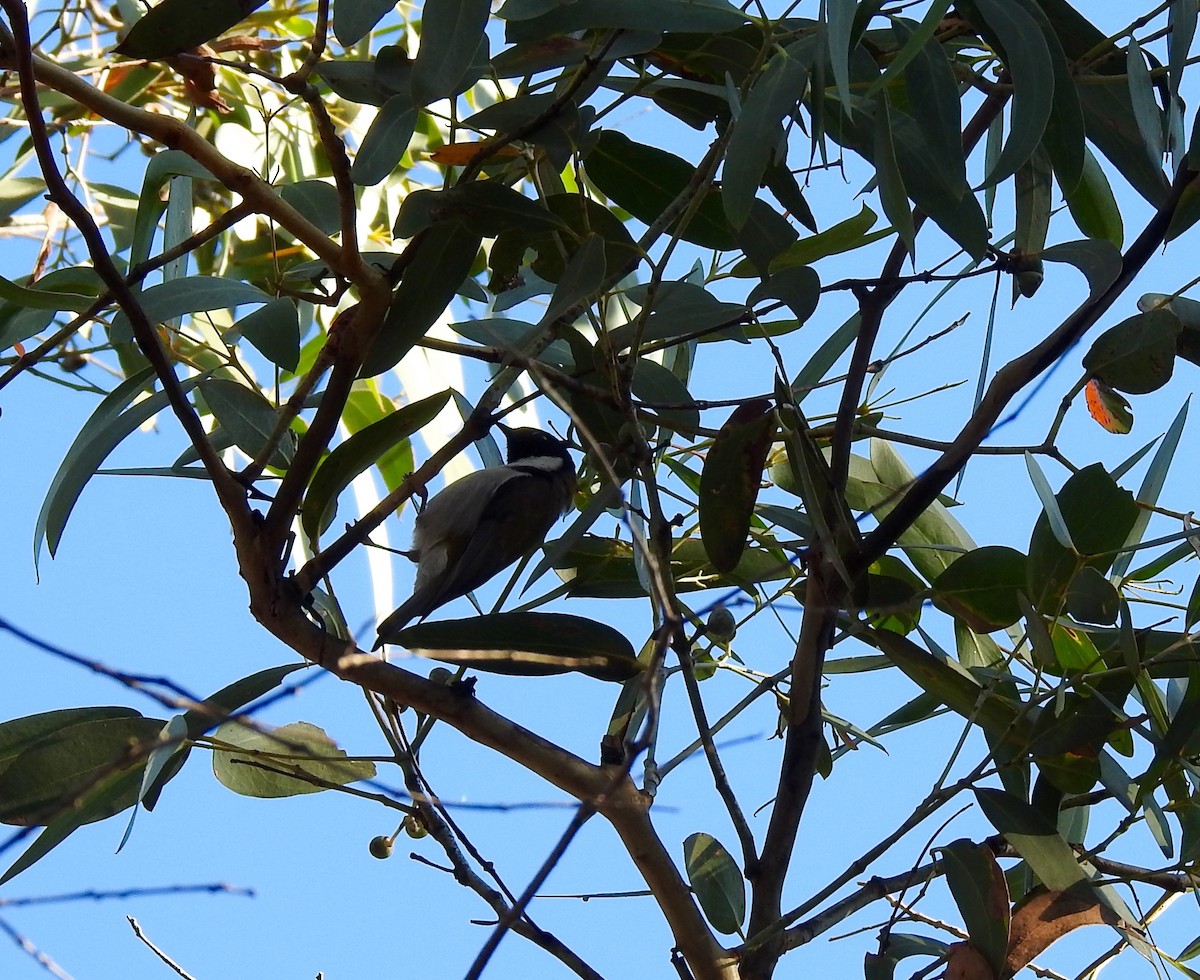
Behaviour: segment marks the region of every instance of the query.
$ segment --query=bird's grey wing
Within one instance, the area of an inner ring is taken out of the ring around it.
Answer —
[[[412,619],[424,617],[443,604],[474,589],[516,558],[519,554],[478,577],[462,573],[479,570],[461,568],[461,559],[479,535],[479,527],[490,520],[489,516],[502,489],[521,475],[502,466],[477,471],[449,485],[431,499],[416,520],[413,544],[419,561],[413,594],[379,624],[378,631],[381,639],[401,629]],[[465,538],[440,538],[439,531],[457,526],[476,530]],[[474,582],[463,586],[458,583],[464,580]],[[477,546],[473,554],[485,550]]]
[[[464,542],[456,559],[450,562],[445,578],[441,581],[437,606],[477,588],[542,542],[558,514],[553,512],[543,521],[530,521],[529,516],[545,510],[545,495],[550,489],[544,480],[525,477],[506,480],[498,485],[483,509],[473,534]]]

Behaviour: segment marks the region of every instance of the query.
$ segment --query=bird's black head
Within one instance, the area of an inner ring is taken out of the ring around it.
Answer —
[[[532,458],[545,457],[560,459],[573,469],[574,465],[567,451],[565,444],[555,437],[539,429],[527,427],[513,428],[498,423],[507,438],[507,462],[511,464]]]

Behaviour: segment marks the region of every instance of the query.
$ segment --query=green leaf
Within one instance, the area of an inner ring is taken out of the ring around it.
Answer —
[[[740,933],[746,910],[744,879],[732,856],[715,838],[703,833],[694,833],[684,840],[684,863],[689,882],[708,921],[717,932],[727,935]]]
[[[1030,158],[1041,141],[1051,114],[1055,85],[1055,73],[1046,39],[1036,20],[1022,6],[1003,0],[972,0],[971,4],[982,17],[987,29],[993,33],[1003,53],[1005,64],[1011,75],[1014,88],[1010,135],[999,156],[984,178],[984,185],[996,184],[1010,176]]]
[[[1045,509],[1034,526],[1029,549],[1029,597],[1038,610],[1057,616],[1069,584],[1085,563],[1104,573],[1111,566],[1114,552],[1122,546],[1135,522],[1138,509],[1131,494],[1118,486],[1100,464],[1093,464],[1071,475],[1055,498],[1055,505],[1075,550],[1063,546],[1053,531]]]
[[[18,307],[54,311],[83,312],[95,303],[99,290],[88,294],[56,290],[52,288],[53,280],[47,282],[48,276],[38,280],[33,286],[27,287],[0,276],[0,300]]]
[[[1107,577],[1091,566],[1084,565],[1070,582],[1066,595],[1066,610],[1071,617],[1080,622],[1107,625],[1116,624],[1120,607],[1120,597],[1116,589]]]
[[[1024,456],[1030,478],[1036,492],[1043,505],[1045,517],[1056,540],[1063,548],[1076,552],[1075,547],[1065,520],[1060,512],[1054,492],[1036,459],[1032,453],[1026,452]]]
[[[341,230],[339,197],[337,189],[333,184],[323,180],[304,180],[294,183],[281,185],[277,189],[280,197],[320,230],[324,234],[332,236],[337,235]]]
[[[419,50],[412,67],[411,86],[413,103],[423,107],[437,100],[458,94],[469,84],[464,82],[471,72],[480,44],[486,40],[485,32],[490,12],[490,0],[425,0],[422,12]]]
[[[915,683],[939,702],[980,727],[991,737],[1004,740],[1006,744],[1025,745],[1031,726],[1017,703],[1002,695],[997,690],[983,687],[960,666],[940,659],[900,634],[885,630],[877,630],[861,637],[879,649]]]
[[[700,414],[686,386],[671,370],[656,362],[643,358],[637,361],[631,381],[631,390],[634,396],[658,418],[666,429],[690,433],[696,431],[700,424]],[[660,405],[675,406],[661,409]]]
[[[1087,875],[1080,866],[1072,849],[1042,814],[1027,803],[1000,790],[984,788],[974,790],[978,802],[985,816],[1023,858],[1047,889],[1054,891],[1064,891],[1087,880]]]
[[[1169,91],[1172,102],[1177,99],[1184,71],[1197,25],[1197,6],[1189,0],[1172,0],[1169,15],[1169,24],[1170,32],[1168,69]]]
[[[0,878],[1,886],[34,864],[81,826],[103,819],[133,804],[140,784],[140,767],[109,773],[101,778],[83,800],[68,808],[48,824],[37,838]]]
[[[372,187],[395,170],[412,140],[418,112],[413,106],[412,96],[405,94],[391,96],[371,122],[350,167],[350,179],[361,187]]]
[[[568,595],[583,597],[616,598],[644,597],[647,593],[638,580],[633,549],[628,542],[595,535],[586,535],[553,565],[555,571],[568,585]],[[739,587],[761,582],[773,582],[794,578],[797,573],[792,565],[775,550],[748,547],[736,568],[729,575],[720,575],[712,565],[700,539],[694,537],[679,540],[673,549],[668,571],[678,592],[692,592],[710,588]],[[547,542],[547,550],[554,549],[556,542]]]
[[[366,358],[361,373],[361,377],[373,377],[393,368],[424,335],[443,313],[470,272],[479,248],[480,236],[456,220],[436,224],[424,233],[393,297],[382,329]]]
[[[127,408],[133,400],[152,381],[153,371],[147,368],[125,381],[105,397],[79,432],[55,474],[42,504],[35,526],[34,543],[34,562],[36,570],[43,540],[52,557],[56,554],[65,525],[83,488],[114,448],[126,437],[168,405],[168,399],[162,391],[152,395]],[[202,375],[180,382],[185,392],[200,382]]]
[[[890,123],[890,113],[886,98],[881,97],[876,101],[873,161],[875,165],[879,195],[885,215],[891,223],[911,259],[915,259],[915,226],[909,204],[909,196],[897,162]]]
[[[645,224],[653,223],[686,187],[694,175],[695,167],[682,158],[663,150],[637,143],[615,130],[600,130],[597,142],[584,159],[587,175],[607,197]],[[736,247],[737,239],[725,216],[720,193],[709,188],[686,226],[672,225],[670,230],[689,242],[709,248],[727,250]],[[586,0],[579,0],[570,7],[576,7]]]
[[[1064,262],[1074,266],[1086,277],[1089,285],[1089,300],[1098,297],[1115,281],[1122,269],[1122,258],[1119,250],[1112,242],[1092,240],[1060,243],[1044,250],[1040,255],[1043,260],[1049,262]]]
[[[1154,165],[1161,165],[1164,149],[1162,113],[1154,98],[1153,81],[1136,38],[1131,36],[1128,44],[1126,62],[1130,98],[1136,122],[1148,154]]]
[[[606,624],[571,615],[529,612],[509,612],[463,619],[421,623],[380,638],[383,642],[399,644],[414,654],[471,669],[522,676],[540,676],[578,671],[601,680],[623,681],[635,676],[642,670],[632,646],[620,632]]]
[[[899,18],[892,18],[893,28],[897,33],[901,46],[890,60],[885,70],[868,88],[864,94],[864,98],[870,98],[887,85],[915,59],[924,52],[932,50],[940,51],[941,44],[930,44],[950,5],[950,0],[933,0],[918,25],[913,26],[912,22],[904,21]],[[922,91],[919,85],[915,89]]]
[[[1014,181],[1016,212],[1015,249],[1024,256],[1041,252],[1045,245],[1052,206],[1052,174],[1048,155],[1042,147],[1038,147],[1027,161],[1018,168]]]
[[[715,567],[723,573],[731,572],[738,564],[745,549],[755,502],[759,492],[766,459],[771,447],[775,429],[773,405],[768,399],[753,399],[739,405],[721,427],[705,459],[699,488],[700,532],[705,547]]]
[[[356,432],[333,450],[320,464],[315,472],[301,509],[301,524],[311,541],[329,527],[336,513],[336,498],[358,475],[374,464],[385,454],[431,421],[449,401],[450,391],[446,390],[405,406]]]
[[[984,956],[997,976],[1003,975],[1009,940],[1011,912],[1007,882],[990,848],[965,839],[959,839],[941,849],[939,862],[945,874],[948,886],[968,932],[972,946]]]
[[[928,581],[932,582],[962,553],[974,550],[977,546],[960,523],[940,501],[935,501],[896,539],[916,570]],[[891,512],[900,496],[897,492],[908,488],[917,477],[892,445],[880,439],[871,439],[871,464],[880,483],[891,490],[889,500],[873,508],[872,512],[881,519]]]
[[[822,232],[800,240],[779,254],[770,264],[771,274],[790,268],[809,265],[824,257],[853,250],[872,243],[892,233],[889,229],[871,233],[870,229],[875,225],[878,216],[865,203],[858,214],[834,225]]]
[[[1101,334],[1083,359],[1083,367],[1091,374],[1115,389],[1131,394],[1143,394],[1157,390],[1169,381],[1173,373],[1177,341],[1183,327],[1178,318],[1167,308],[1134,315]]]
[[[153,155],[147,163],[141,189],[129,259],[130,266],[134,268],[147,259],[157,231],[158,222],[166,206],[159,191],[174,176],[187,176],[197,179],[213,180],[213,176],[208,170],[180,150],[164,150]]]
[[[566,222],[543,205],[496,181],[483,180],[455,186],[445,190],[417,190],[408,194],[401,207],[394,229],[397,238],[410,238],[436,223],[457,219],[469,229],[482,237],[494,238],[506,230],[519,230],[532,232],[562,230],[567,228]]]
[[[0,723],[0,775],[24,751],[38,741],[73,725],[81,723],[141,717],[134,709],[120,706],[99,706],[59,709],[16,718]]]
[[[608,331],[608,342],[617,352],[629,348],[639,337],[644,344],[691,337],[721,327],[733,326],[746,317],[746,308],[740,304],[719,301],[712,293],[702,287],[686,281],[660,283],[652,295],[647,284],[638,284],[626,290],[626,296],[640,307],[652,302],[652,311],[639,326],[638,319]]]
[[[0,821],[24,825],[46,824],[72,808],[96,787],[104,776],[136,767],[139,772],[145,763],[145,752],[139,757],[132,751],[156,740],[165,723],[162,719],[143,718],[135,713],[130,716],[93,717],[89,720],[73,721],[49,732],[27,746],[0,771]],[[102,809],[89,811],[87,823],[113,815],[137,801],[136,783],[131,793],[110,801]]]
[[[203,276],[192,276],[165,282],[151,287],[138,294],[140,306],[151,324],[166,323],[185,314],[235,308],[242,305],[267,303],[273,298],[251,283],[227,278]],[[123,343],[132,340],[132,329],[123,311],[118,311],[109,330],[109,337],[115,343]]]
[[[1035,0],[1020,0],[1022,6],[1039,25],[1048,48],[1055,78],[1051,113],[1041,142],[1049,155],[1060,186],[1066,195],[1079,185],[1086,150],[1084,117],[1076,84],[1073,65],[1069,62],[1058,32],[1040,3]]]
[[[988,546],[973,550],[953,561],[933,582],[933,602],[939,607],[961,619],[976,633],[987,633],[1013,625],[1021,618],[1021,610],[1018,593],[1027,586],[1027,558],[1018,551],[1004,546]]]
[[[1137,501],[1146,507],[1140,508],[1137,517],[1124,546],[1130,547],[1141,541],[1150,520],[1151,508],[1157,504],[1170,467],[1175,457],[1186,421],[1190,399],[1184,403],[1166,432],[1148,468],[1136,496]],[[1112,575],[1123,576],[1136,553],[1130,551],[1118,555],[1112,566]]]
[[[771,275],[751,290],[747,301],[749,305],[754,306],[768,298],[781,300],[793,314],[799,324],[805,323],[817,308],[820,298],[820,279],[816,271],[806,265],[786,269]]]
[[[234,748],[213,747],[213,772],[220,783],[239,795],[262,798],[280,798],[321,792],[330,787],[303,778],[309,776],[324,782],[345,785],[359,780],[375,778],[376,768],[372,762],[350,760],[322,729],[307,722],[294,722],[267,732],[254,729],[237,721],[224,724],[212,734],[211,740]]]
[[[166,58],[199,46],[217,37],[239,23],[264,4],[267,0],[166,0],[147,11],[115,48],[117,52],[129,58],[154,60]]]
[[[252,458],[256,458],[265,447],[276,426],[278,412],[257,389],[252,389],[238,382],[222,378],[212,378],[200,383],[200,389],[206,403],[221,427],[237,447]],[[290,463],[295,440],[286,434],[272,450],[270,465],[282,467]]]
[[[539,325],[548,326],[577,306],[590,304],[590,300],[600,289],[604,282],[606,267],[604,238],[597,234],[590,234],[570,259],[557,283]]]
[[[803,55],[809,46],[803,42],[796,42],[773,56],[749,93],[738,116],[729,145],[722,174],[722,201],[726,217],[735,228],[741,228],[745,223],[767,166],[783,137],[781,121],[790,114],[807,87],[808,65]]]
[[[726,0],[575,0],[569,3],[543,3],[538,0],[507,0],[496,16],[508,21],[506,36],[509,42],[531,41],[555,35],[606,28],[652,31],[724,32],[734,30],[744,24],[747,16]]]
[[[395,7],[395,0],[338,0],[333,25],[335,37],[343,47],[350,48],[368,34],[382,18],[393,11]]]
[[[46,185],[44,180],[39,177],[6,177],[0,180],[0,221],[7,221],[15,212],[38,196],[46,193]]]
[[[238,320],[224,338],[229,341],[239,334],[270,362],[288,372],[294,372],[299,365],[301,341],[299,315],[295,302],[287,297],[281,297],[271,300],[257,310]]]

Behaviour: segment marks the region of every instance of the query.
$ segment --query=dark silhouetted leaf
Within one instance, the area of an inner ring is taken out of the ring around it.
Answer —
[[[422,12],[419,51],[412,65],[411,86],[413,104],[422,106],[463,91],[474,79],[468,79],[480,45],[485,39],[484,33],[490,13],[490,0],[426,0]]]
[[[243,20],[264,4],[267,0],[166,0],[158,5],[148,10],[116,47],[117,52],[130,58],[151,60],[167,58],[203,44],[217,37]]]
[[[360,186],[372,186],[383,180],[395,170],[411,142],[419,111],[413,106],[411,95],[404,93],[388,97],[369,127],[355,155],[350,171],[351,181]]]
[[[1083,360],[1084,369],[1115,389],[1132,394],[1144,394],[1158,389],[1169,381],[1173,373],[1177,341],[1183,325],[1169,309],[1158,309],[1150,312],[1136,314],[1106,331],[1097,338]]]
[[[781,143],[783,136],[780,121],[791,113],[807,86],[808,68],[803,56],[809,45],[798,41],[774,55],[746,98],[734,128],[722,174],[722,201],[726,216],[736,229],[744,225],[750,213],[750,208],[773,152]]]
[[[745,881],[731,854],[714,838],[705,833],[694,833],[684,841],[684,863],[689,882],[708,921],[717,932],[727,935],[739,933],[745,917]]]
[[[400,645],[417,655],[473,669],[524,676],[547,675],[578,671],[601,680],[623,681],[635,676],[642,670],[633,647],[621,633],[609,625],[571,615],[529,612],[509,612],[463,619],[428,622],[402,629],[380,640]]]
[[[237,447],[253,459],[265,448],[269,438],[274,431],[278,415],[276,408],[269,403],[258,390],[228,379],[214,378],[201,382],[200,388],[205,400],[221,427]],[[289,464],[295,441],[286,434],[273,449],[269,465],[284,466]]]
[[[449,221],[432,226],[424,233],[393,297],[382,329],[366,358],[361,373],[363,377],[372,377],[391,369],[425,334],[447,307],[470,272],[480,245],[480,236],[457,221]]]
[[[607,197],[644,223],[651,224],[670,205],[694,176],[694,166],[682,158],[663,150],[637,143],[615,130],[601,130],[598,141],[584,159],[588,176]],[[725,216],[720,194],[710,189],[686,226],[677,230],[683,239],[702,246],[719,249],[733,249],[738,242]]]
[[[321,463],[314,474],[301,511],[301,522],[306,534],[314,540],[329,526],[336,514],[336,498],[356,477],[397,445],[432,420],[448,402],[450,394],[447,390],[405,406],[356,432],[332,451]]]
[[[702,471],[699,491],[700,529],[705,548],[715,567],[723,573],[731,572],[737,565],[745,548],[754,506],[758,496],[767,456],[772,444],[775,428],[773,405],[768,399],[756,399],[739,405],[720,429],[706,458]]]
[[[978,802],[986,817],[1024,859],[1044,885],[1053,891],[1063,891],[1087,880],[1087,875],[1080,866],[1073,850],[1041,813],[1025,802],[999,790],[982,788],[974,790]]]
[[[997,976],[1001,976],[1008,947],[1011,910],[1007,882],[990,848],[961,838],[941,849],[940,861],[950,890],[970,937],[972,946],[982,954]]]
[[[299,364],[300,354],[300,335],[299,316],[295,302],[285,296],[270,301],[255,311],[238,320],[225,339],[230,340],[230,334],[239,334],[272,363],[286,371],[294,372]]]
[[[987,633],[1010,626],[1020,619],[1021,613],[1017,593],[1026,587],[1027,573],[1025,556],[1013,549],[1001,546],[987,546],[970,552],[955,560],[934,580],[933,600],[937,606],[964,620],[971,629],[979,633]]]

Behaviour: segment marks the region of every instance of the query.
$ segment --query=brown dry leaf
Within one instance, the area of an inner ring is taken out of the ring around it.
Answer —
[[[951,947],[944,976],[946,980],[996,980],[995,973],[985,957],[976,949],[968,943],[958,943]]]
[[[1078,928],[1089,925],[1118,924],[1121,920],[1112,910],[1102,904],[1087,890],[1066,892],[1046,892],[1036,895],[1014,912],[1012,920],[1009,946],[1006,962],[1006,975],[1011,977],[1057,940]]]
[[[233,110],[217,90],[215,68],[208,59],[216,55],[214,50],[205,44],[189,51],[164,59],[167,64],[183,78],[186,99],[198,108],[210,108],[222,114],[229,114]]]

